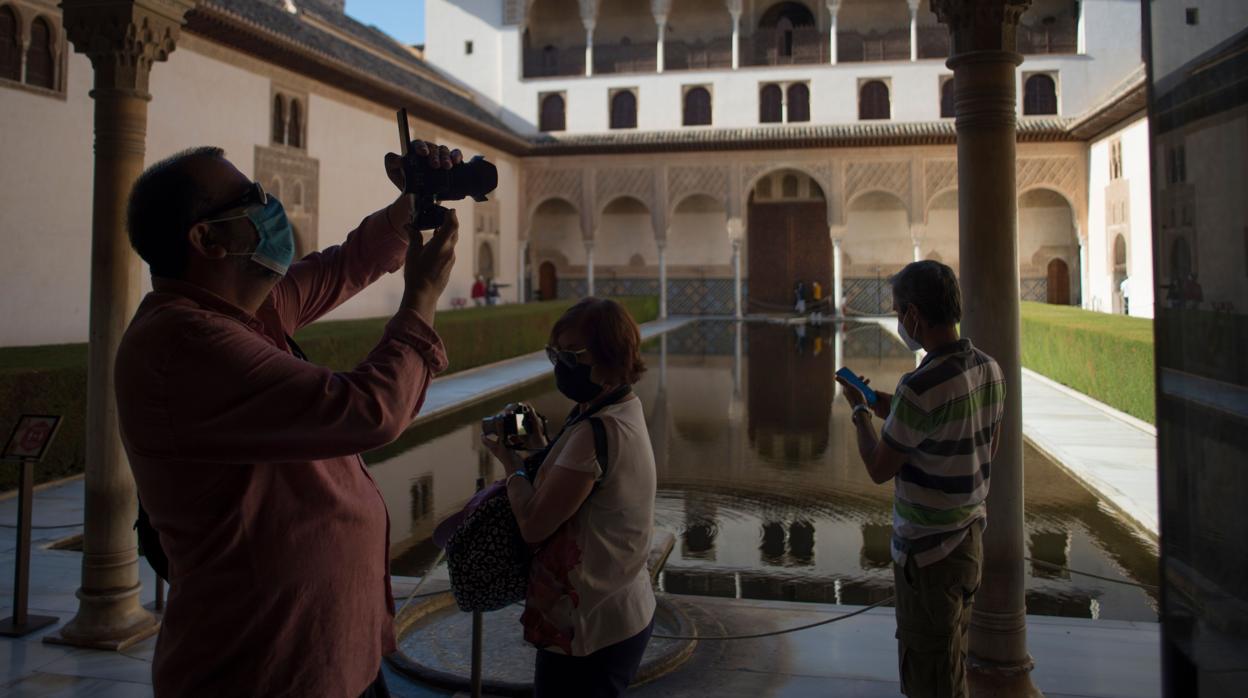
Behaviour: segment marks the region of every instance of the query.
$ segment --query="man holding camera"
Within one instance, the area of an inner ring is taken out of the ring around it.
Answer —
[[[998,363],[958,334],[961,306],[958,282],[951,268],[934,260],[911,263],[891,279],[899,335],[911,351],[926,350],[926,356],[916,370],[903,376],[894,395],[876,391],[877,401],[870,407],[862,391],[838,374],[838,380],[851,407],[859,453],[874,483],[894,482],[892,554],[894,569],[901,691],[909,697],[967,697],[965,662],[972,602],[980,583],[985,503],[989,487],[990,463],[995,455],[1004,408],[1005,380]],[[872,424],[872,414],[884,420],[881,441]]]
[[[359,453],[385,445],[402,433],[418,413],[432,376],[447,366],[444,348],[433,328],[435,309],[453,266],[459,224],[453,212],[427,242],[412,228],[408,195],[366,218],[344,243],[295,261],[293,232],[279,201],[236,169],[218,148],[198,148],[168,158],[143,172],[131,194],[127,221],[132,245],[151,268],[154,290],[144,298],[120,345],[116,366],[117,401],[122,434],[142,503],[170,561],[170,594],[152,670],[156,696],[386,696],[380,658],[395,648],[389,569],[389,522],[385,504]],[[405,293],[376,346],[354,369],[338,373],[306,361],[289,335],[330,311],[382,276],[404,267]],[[431,169],[450,169],[462,160],[457,150],[414,142],[411,157],[427,158]],[[403,190],[401,159],[389,153],[385,165],[390,179]]]

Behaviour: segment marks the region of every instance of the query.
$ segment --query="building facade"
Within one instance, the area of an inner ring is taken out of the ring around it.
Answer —
[[[414,135],[484,155],[499,165],[499,189],[488,204],[457,206],[463,228],[457,266],[443,306],[466,300],[477,274],[499,282],[506,301],[599,294],[661,293],[669,313],[765,312],[792,308],[798,281],[808,298],[833,297],[851,313],[888,311],[887,277],[909,261],[931,257],[958,267],[956,156],[948,35],[923,0],[758,1],[742,0],[426,0],[429,43],[418,52],[344,16],[342,3],[323,0],[206,0],[192,11],[177,50],[153,70],[147,149],[148,163],[193,145],[220,144],[237,165],[279,196],[292,214],[301,252],[337,243],[363,216],[394,198],[381,164],[383,153],[397,149],[393,110],[408,106]],[[1147,165],[1138,8],[1110,0],[1034,0],[1020,30],[1018,179],[1020,291],[1025,299],[1152,315]],[[12,253],[0,258],[0,310],[9,320],[0,330],[0,346],[82,341],[86,337],[91,203],[91,65],[70,47],[53,0],[0,0],[0,197],[0,229]],[[381,316],[392,312],[401,293],[401,279],[389,276],[331,314],[332,318]]]

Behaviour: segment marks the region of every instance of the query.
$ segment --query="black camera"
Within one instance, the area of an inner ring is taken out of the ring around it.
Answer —
[[[438,204],[443,201],[461,200],[470,196],[476,202],[487,202],[487,195],[497,188],[497,168],[479,155],[448,170],[431,168],[426,158],[413,156],[410,152],[410,137],[406,109],[400,109],[397,113],[405,186],[404,193],[414,196],[413,223],[418,230],[427,230],[439,227],[444,221],[447,209]]]
[[[485,435],[496,435],[502,444],[510,448],[517,448],[521,445],[512,443],[512,437],[523,439],[532,434],[545,434],[546,420],[530,405],[526,403],[511,403],[498,413],[482,420],[482,429]]]

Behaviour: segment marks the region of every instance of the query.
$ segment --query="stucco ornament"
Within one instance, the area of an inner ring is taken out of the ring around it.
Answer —
[[[138,0],[103,2],[96,0],[65,0],[62,4],[65,31],[76,52],[87,55],[96,71],[95,88],[130,90],[147,97],[151,66],[156,62],[165,61],[174,50],[186,14],[194,5],[193,0]]]

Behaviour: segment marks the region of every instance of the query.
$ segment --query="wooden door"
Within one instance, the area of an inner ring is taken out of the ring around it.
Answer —
[[[1070,305],[1070,276],[1067,264],[1062,259],[1052,259],[1048,265],[1047,270],[1047,299],[1048,304],[1065,305]]]
[[[539,283],[538,287],[540,296],[540,300],[551,300],[557,298],[557,273],[554,265],[551,261],[546,261],[541,264],[539,268]]]
[[[749,304],[751,312],[786,312],[792,309],[795,301],[794,286],[799,279],[809,289],[812,282],[817,282],[825,289],[831,289],[831,245],[826,222],[826,204],[820,200],[811,202],[751,203],[749,207],[749,229],[747,247],[749,270]]]

